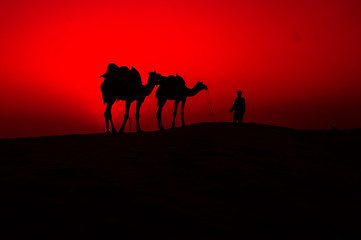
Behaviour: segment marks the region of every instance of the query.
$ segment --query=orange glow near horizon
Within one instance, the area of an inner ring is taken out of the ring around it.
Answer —
[[[99,76],[105,72],[108,64],[112,62],[120,66],[134,66],[140,73],[144,85],[147,81],[148,72],[155,70],[163,75],[178,74],[184,78],[189,88],[199,81],[203,81],[209,88],[216,121],[231,121],[232,116],[228,111],[234,100],[237,90],[242,90],[247,104],[247,111],[243,121],[306,129],[343,128],[361,128],[361,14],[361,3],[352,0],[318,1],[257,0],[251,1],[216,0],[212,1],[151,1],[139,0],[128,2],[114,1],[72,1],[18,0],[1,4],[0,11],[0,48],[2,55],[0,66],[0,76],[2,80],[1,103],[0,138],[12,137],[105,132],[103,113],[105,109],[101,98],[100,85],[103,80]],[[211,121],[204,91],[196,96],[188,99],[185,110],[186,124]],[[156,100],[153,92],[142,105],[141,118],[142,129],[146,131],[156,130]],[[113,116],[118,130],[123,117],[124,103],[118,102],[113,109]],[[170,127],[171,118],[165,106],[163,114],[165,127]],[[168,102],[168,108],[172,112],[173,102]],[[134,118],[135,103],[131,110],[131,117]]]

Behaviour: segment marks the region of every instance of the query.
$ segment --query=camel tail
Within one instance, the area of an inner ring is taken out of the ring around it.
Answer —
[[[105,92],[104,81],[101,85],[101,89],[102,95],[103,103],[104,105],[107,101],[107,94],[105,94]]]
[[[106,99],[103,92],[102,93],[103,104],[107,103],[106,102]]]

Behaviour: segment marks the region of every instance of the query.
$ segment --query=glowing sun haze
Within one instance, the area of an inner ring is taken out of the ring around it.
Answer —
[[[76,1],[14,0],[0,3],[1,101],[0,137],[36,136],[62,134],[106,132],[103,114],[105,107],[102,102],[100,88],[103,79],[98,77],[105,72],[108,64],[112,62],[120,66],[134,66],[140,73],[144,85],[147,81],[148,72],[155,70],[163,75],[178,74],[184,78],[189,88],[198,81],[203,81],[209,88],[215,115],[216,121],[231,121],[232,117],[228,111],[233,103],[237,90],[242,90],[247,104],[245,122],[253,122],[297,128],[319,129],[334,126],[341,128],[361,128],[361,2],[353,0],[305,0],[301,1],[279,0],[265,0],[243,1],[238,0],[190,1],[97,1]],[[186,123],[211,121],[205,91],[196,96],[188,99],[185,110]],[[141,122],[143,130],[156,130],[156,101],[154,92],[146,98],[141,111]],[[123,118],[124,102],[118,102],[113,109],[113,116],[118,129]],[[170,127],[170,117],[165,106],[163,114],[165,127]],[[130,111],[134,119],[135,103]],[[173,102],[168,102],[169,109],[173,109]]]

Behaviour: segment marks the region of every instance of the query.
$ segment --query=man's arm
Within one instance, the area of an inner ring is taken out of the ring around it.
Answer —
[[[232,107],[229,112],[231,112],[235,110],[236,102],[237,101],[236,99]]]

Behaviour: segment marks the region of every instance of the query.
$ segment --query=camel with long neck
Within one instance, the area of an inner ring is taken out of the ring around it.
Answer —
[[[116,129],[113,123],[111,111],[113,105],[116,101],[121,100],[125,101],[125,111],[124,118],[123,122],[119,131],[120,133],[124,132],[125,125],[129,117],[129,113],[130,107],[133,101],[136,101],[136,114],[135,114],[137,126],[137,132],[141,132],[139,121],[140,115],[140,109],[142,104],[147,96],[151,94],[152,91],[159,81],[159,75],[155,72],[150,72],[147,84],[145,85],[142,84],[138,71],[134,68],[130,69],[124,66],[119,68],[114,64],[109,64],[107,73],[100,76],[105,78],[101,86],[102,95],[104,104],[106,104],[106,108],[104,114],[106,126],[106,132],[110,134],[109,123],[110,122],[112,130],[112,133],[117,133]]]
[[[191,97],[196,95],[202,90],[208,90],[208,87],[201,82],[196,83],[193,88],[189,88],[184,85],[173,86],[165,85],[167,84],[162,85],[162,80],[160,80],[160,83],[156,93],[157,102],[158,108],[156,116],[157,116],[158,124],[160,130],[164,129],[162,122],[162,110],[167,100],[174,100],[175,105],[174,106],[173,118],[172,127],[173,129],[175,126],[175,121],[177,113],[179,102],[181,102],[181,108],[182,126],[185,126],[184,115],[184,109],[187,97]]]

